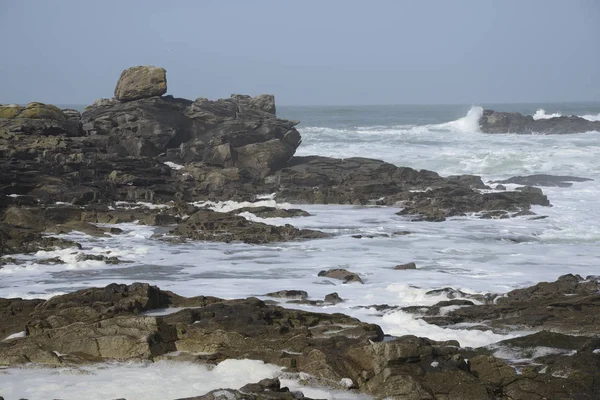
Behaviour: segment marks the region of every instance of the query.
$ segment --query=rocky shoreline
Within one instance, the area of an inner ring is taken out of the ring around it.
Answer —
[[[10,256],[60,248],[81,247],[77,242],[52,236],[77,231],[93,236],[120,235],[120,228],[103,225],[133,222],[164,228],[150,240],[236,242],[253,244],[327,238],[333,234],[286,225],[277,226],[244,218],[244,212],[265,218],[304,217],[306,211],[252,205],[224,213],[210,208],[211,201],[243,201],[252,203],[266,194],[280,201],[301,204],[345,204],[386,206],[408,220],[438,222],[471,214],[483,218],[537,217],[531,208],[552,206],[539,186],[567,187],[586,178],[539,175],[512,178],[490,188],[477,175],[443,176],[431,171],[401,167],[371,158],[338,159],[318,156],[294,156],[301,143],[298,122],[277,118],[274,96],[235,96],[215,101],[200,98],[193,101],[167,96],[166,70],[155,67],[135,67],[124,71],[115,88],[115,98],[98,100],[82,112],[39,103],[0,106],[0,266],[19,262]],[[327,386],[393,399],[595,399],[600,389],[600,284],[599,277],[566,275],[556,281],[497,295],[476,296],[448,289],[447,299],[431,307],[417,306],[402,309],[429,323],[450,329],[460,327],[501,333],[525,331],[534,333],[481,348],[463,348],[457,340],[441,342],[415,336],[387,337],[380,327],[342,314],[325,314],[281,307],[276,301],[253,298],[230,300],[201,296],[186,298],[145,283],[90,288],[44,300],[0,299],[0,366],[17,367],[31,363],[47,366],[82,365],[110,360],[167,360],[212,364],[229,359],[253,359],[282,366],[290,373],[307,373]],[[481,121],[482,132],[561,133],[565,129],[600,130],[598,126],[569,117],[552,121],[485,111]],[[238,391],[199,393],[197,399],[296,399],[303,395],[282,388],[277,380],[249,383]],[[345,301],[335,292],[320,300],[314,300],[300,289],[267,293],[265,297],[316,307]],[[361,276],[343,269],[322,270],[319,276],[362,284]],[[81,254],[113,265],[123,262],[117,257]],[[499,358],[498,347],[510,348],[519,360]],[[383,304],[369,306],[376,312],[386,313],[396,307]],[[395,269],[416,269],[414,262]],[[61,263],[61,259],[47,259],[45,264]],[[510,191],[503,184],[523,185]]]
[[[553,282],[513,291],[481,306],[467,300],[448,300],[429,308],[425,319],[429,322],[444,325],[476,321],[472,329],[528,329],[537,333],[475,349],[461,347],[457,340],[440,342],[414,336],[389,337],[378,327],[341,314],[326,314],[285,308],[256,298],[230,300],[201,296],[188,298],[142,283],[85,289],[46,300],[0,299],[0,364],[13,367],[29,363],[51,366],[78,365],[113,360],[167,360],[215,364],[227,359],[254,359],[281,366],[289,373],[307,373],[328,386],[363,392],[379,398],[410,399],[594,399],[599,390],[600,366],[600,279],[567,275]],[[493,355],[498,348],[508,348],[522,357],[516,364]],[[271,398],[294,398],[292,394],[269,389]],[[461,307],[439,317],[441,307],[457,306]],[[239,390],[251,397],[257,386]],[[288,293],[274,293],[269,296],[286,297]],[[159,311],[158,315],[144,315],[152,311]],[[303,293],[290,293],[294,299]]]

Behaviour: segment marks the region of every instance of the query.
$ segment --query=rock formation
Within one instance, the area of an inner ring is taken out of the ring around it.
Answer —
[[[25,330],[25,334],[0,342],[0,365],[14,365],[32,362],[48,365],[81,364],[105,360],[160,359],[176,350],[178,355],[168,359],[213,363],[232,358],[249,358],[280,365],[290,373],[305,372],[326,384],[337,386],[343,380],[345,386],[378,397],[421,400],[432,399],[452,399],[456,400],[558,398],[594,399],[599,389],[600,357],[594,352],[600,345],[599,339],[567,336],[545,332],[510,340],[503,344],[515,349],[549,345],[572,350],[536,358],[532,363],[519,365],[519,373],[505,361],[491,355],[489,349],[463,349],[457,341],[438,342],[412,335],[385,339],[380,326],[365,323],[341,314],[323,314],[283,308],[268,304],[255,298],[228,300],[202,296],[185,298],[147,284],[137,283],[130,285],[110,285],[104,288],[90,288],[46,300],[0,299],[0,340]],[[563,293],[588,291],[590,285],[575,277],[565,277],[555,283],[550,283],[513,293],[507,302],[542,291],[537,297],[570,303],[570,299],[561,300]],[[236,393],[260,393],[270,386],[275,393],[284,391],[274,382],[247,386]],[[184,307],[181,311],[162,316],[147,316],[144,312],[168,307]],[[573,331],[585,318],[582,313],[575,317],[564,328]]]
[[[600,132],[600,121],[590,121],[580,117],[574,116],[563,116],[546,119],[541,119],[535,120],[532,116],[515,113],[500,112],[491,110],[484,110],[479,122],[481,131],[485,133],[505,133],[528,134],[536,133],[541,134],[563,134],[582,133],[592,131]]]

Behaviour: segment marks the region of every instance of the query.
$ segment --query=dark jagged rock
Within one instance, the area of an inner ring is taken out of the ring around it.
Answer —
[[[28,362],[55,365],[70,363],[87,363],[112,359],[161,359],[171,352],[211,354],[206,360],[215,363],[227,359],[254,359],[283,366],[290,373],[306,372],[323,383],[353,388],[376,397],[411,399],[498,399],[565,398],[594,399],[598,389],[599,358],[594,352],[600,342],[592,340],[579,347],[576,354],[567,357],[557,354],[536,358],[537,366],[520,366],[520,374],[506,362],[490,355],[489,349],[473,350],[461,349],[456,341],[439,342],[412,336],[385,339],[381,328],[341,314],[325,314],[287,309],[267,304],[257,299],[225,300],[205,297],[183,298],[149,285],[140,283],[131,285],[110,285],[106,288],[88,289],[42,301],[38,300],[1,299],[0,327],[5,335],[26,329],[26,337],[0,342],[0,363],[10,366]],[[208,393],[205,398],[291,399],[301,395],[288,392],[273,380],[246,385],[237,391],[227,390]],[[193,307],[160,317],[146,316],[143,311],[171,307]],[[540,337],[540,342],[525,342],[529,345],[554,343]]]
[[[274,379],[264,379],[256,383],[246,384],[238,390],[230,389],[220,389],[214,390],[204,395],[178,399],[176,400],[293,400],[297,399],[312,400],[306,397],[300,392],[292,392],[286,387],[282,387],[278,378]]]
[[[592,131],[600,131],[600,122],[587,120],[583,118],[575,116],[564,116],[546,119],[541,119],[535,120],[532,116],[515,113],[499,112],[491,110],[484,110],[479,122],[481,131],[485,133],[506,133],[529,134],[535,133],[542,134],[565,134],[580,133]]]
[[[571,176],[558,176],[542,174],[537,175],[523,176],[517,176],[501,181],[497,181],[497,183],[510,184],[517,184],[531,186],[562,187],[569,187],[573,185],[573,182],[593,181],[594,179]]]
[[[88,134],[103,135],[111,138],[110,145],[113,152],[136,157],[153,157],[164,153],[169,155],[171,161],[180,162],[203,161],[207,164],[222,167],[237,167],[263,174],[282,167],[292,156],[300,143],[300,135],[294,127],[298,122],[279,119],[272,113],[264,110],[269,108],[262,100],[265,96],[255,98],[235,96],[231,98],[214,101],[203,99],[193,101],[166,96],[144,98],[124,103],[110,100],[98,102],[86,108],[82,116],[83,128]]]
[[[318,231],[305,229],[297,229],[290,225],[278,226],[268,225],[263,223],[250,221],[243,217],[226,213],[220,213],[209,210],[199,210],[177,226],[171,233],[184,238],[196,240],[226,242],[238,241],[255,244],[302,239],[327,238],[331,235]]]
[[[549,206],[550,204],[546,196],[539,190],[530,189],[519,191],[512,191],[489,193],[481,193],[465,188],[457,187],[442,187],[442,188],[417,192],[408,193],[408,199],[399,215],[418,215],[422,219],[428,221],[444,221],[447,217],[458,216],[463,216],[469,213],[488,212],[498,212],[500,216],[509,215],[509,211],[515,214],[527,212],[531,205]],[[481,215],[485,217],[486,213]]]
[[[280,290],[282,291],[267,293],[266,296],[278,298],[290,299],[295,300],[303,300],[307,298],[309,294],[305,291],[301,290]]]
[[[496,330],[502,331],[513,330],[519,327],[526,330],[547,330],[580,335],[600,335],[600,284],[597,279],[592,278],[585,280],[579,276],[570,274],[562,276],[555,282],[543,282],[531,287],[514,290],[501,297],[497,297],[493,304],[477,305],[458,309],[449,312],[442,319],[426,318],[427,322],[443,325],[450,325],[464,322],[485,324]]]
[[[162,95],[166,81],[161,70],[142,67],[137,73],[128,72],[118,84],[117,99],[100,100],[85,109],[80,118],[77,112],[33,103],[27,107],[1,107],[0,117],[12,127],[0,134],[0,195],[24,195],[43,206],[58,202],[67,202],[75,205],[106,204],[117,201],[164,203],[170,201],[226,200],[253,201],[258,194],[275,193],[278,200],[305,203],[404,205],[406,214],[422,215],[425,220],[438,220],[468,212],[487,212],[489,218],[492,205],[511,213],[526,212],[530,205],[522,195],[507,195],[501,203],[476,191],[487,188],[479,177],[469,175],[441,177],[434,172],[395,166],[382,161],[363,158],[335,159],[324,157],[292,157],[302,138],[294,126],[299,122],[276,118],[274,98],[270,95],[250,96],[238,95],[215,101],[200,98],[194,101]],[[68,129],[51,131],[29,127],[47,121],[52,124],[68,124]],[[465,204],[452,204],[457,191],[463,193],[459,197]],[[11,199],[11,205],[24,205],[23,200]],[[280,210],[270,215],[266,210],[264,215],[282,216]],[[417,194],[430,188],[434,191],[425,195]],[[432,202],[443,203],[443,208],[435,206]]]
[[[40,103],[34,102],[28,104],[24,107],[17,105],[10,105],[0,106],[0,139],[10,140],[20,135],[59,136],[75,137],[82,134],[80,123],[78,119],[76,120],[67,115],[57,107]]]

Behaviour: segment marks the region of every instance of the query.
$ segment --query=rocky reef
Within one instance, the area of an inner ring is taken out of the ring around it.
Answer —
[[[396,213],[409,220],[442,221],[450,217],[476,215],[482,218],[504,218],[533,214],[531,206],[551,206],[539,186],[563,185],[586,178],[538,176],[516,177],[503,183],[526,185],[513,190],[487,187],[478,175],[442,176],[432,171],[412,169],[369,158],[338,159],[318,156],[294,156],[302,140],[295,121],[278,118],[273,95],[238,96],[212,101],[201,97],[193,101],[168,96],[165,69],[143,65],[123,71],[111,99],[100,99],[82,112],[39,103],[0,106],[0,256],[79,246],[76,242],[51,236],[76,230],[94,236],[119,235],[121,229],[102,225],[133,222],[161,227],[163,233],[150,240],[240,242],[253,244],[327,238],[332,234],[287,225],[277,226],[244,218],[243,213],[253,213],[262,218],[307,216],[304,210],[251,206],[220,213],[206,207],[212,201],[253,201],[265,193],[290,203],[375,205],[390,206],[390,216]],[[403,311],[420,313],[423,320],[449,329],[460,324],[505,333],[518,328],[539,332],[504,344],[513,348],[556,347],[564,351],[516,365],[494,355],[493,348],[467,349],[454,340],[441,342],[415,336],[389,337],[378,327],[341,314],[328,314],[288,309],[256,298],[229,300],[203,296],[187,298],[145,283],[85,289],[46,300],[0,299],[0,365],[15,366],[32,363],[54,366],[80,364],[112,360],[179,360],[214,364],[227,359],[253,358],[282,366],[290,373],[307,373],[328,385],[381,397],[404,400],[594,398],[600,389],[598,342],[598,279],[567,276],[553,282],[499,296],[453,299],[429,308],[419,307]],[[240,389],[199,394],[198,399],[295,399],[303,396],[280,387],[279,381],[260,381]],[[481,121],[483,131],[519,130],[527,134],[538,121],[486,111]],[[290,304],[317,306],[344,302],[337,293],[329,293],[324,300],[308,300],[304,291],[279,291],[266,296],[291,299]],[[324,270],[318,275],[360,286],[361,277],[344,269]],[[84,254],[84,258],[118,264],[119,258]],[[567,118],[569,129],[580,129],[585,123]],[[416,269],[413,262],[396,269]],[[39,263],[52,264],[61,260],[50,258]],[[447,305],[457,308],[440,312]],[[146,313],[162,310],[164,315]],[[385,304],[373,309],[386,310]]]
[[[564,134],[581,133],[593,131],[600,132],[600,121],[592,121],[576,116],[562,116],[544,119],[535,119],[529,115],[523,115],[519,113],[514,113],[500,112],[492,110],[484,110],[479,122],[481,131],[485,133],[505,133],[528,134],[536,133],[539,134]]]
[[[308,373],[325,385],[363,392],[381,398],[420,400],[431,399],[594,399],[600,389],[600,338],[600,325],[595,319],[600,298],[598,280],[591,277],[586,280],[570,275],[551,283],[545,283],[513,292],[488,305],[461,308],[447,317],[455,321],[492,320],[492,326],[497,326],[496,317],[504,327],[518,322],[508,316],[521,314],[523,323],[539,332],[497,344],[533,354],[539,345],[558,350],[550,355],[535,356],[514,366],[493,354],[495,348],[463,349],[458,341],[436,341],[414,336],[386,337],[380,327],[340,314],[325,314],[284,308],[253,298],[230,300],[201,296],[186,298],[144,283],[85,289],[46,300],[0,299],[0,365],[16,366],[31,362],[52,366],[84,364],[106,360],[161,360],[214,363],[227,359],[254,359],[282,366],[289,373]],[[295,398],[293,394],[281,389],[276,382],[261,382],[275,391],[275,398]],[[266,391],[261,385],[249,385],[239,391],[253,393]],[[524,313],[522,303],[531,297],[539,305]],[[163,309],[162,316],[144,314]],[[552,315],[561,319],[560,325]]]
[[[32,102],[26,106],[8,105],[0,106],[0,213],[8,206],[53,209],[56,202],[67,203],[88,211],[120,202],[183,203],[204,200],[220,200],[253,201],[259,194],[274,193],[278,200],[299,203],[345,204],[375,204],[401,207],[401,214],[428,221],[442,221],[448,217],[477,213],[484,218],[529,214],[531,205],[549,205],[548,199],[539,191],[526,190],[491,194],[478,176],[441,176],[434,172],[396,166],[379,160],[362,158],[336,159],[324,157],[294,157],[302,138],[295,126],[299,123],[277,118],[274,97],[270,95],[249,96],[232,94],[231,98],[212,101],[202,98],[193,101],[165,95],[167,90],[166,71],[158,67],[142,66],[124,70],[115,88],[115,98],[98,100],[80,114],[75,110]],[[17,242],[38,243],[48,227],[31,224],[23,232],[5,219],[0,227],[0,247],[3,253],[13,252],[9,248],[24,250]],[[228,235],[229,239],[258,243],[267,240],[240,234]],[[81,227],[81,219],[72,213],[73,220],[60,222],[63,229]],[[211,235],[192,235],[188,228],[183,237],[207,240]],[[303,236],[284,234],[285,238]]]

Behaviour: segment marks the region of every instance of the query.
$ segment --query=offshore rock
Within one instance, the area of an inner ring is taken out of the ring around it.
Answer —
[[[600,121],[590,121],[580,117],[574,116],[563,116],[546,119],[541,119],[535,120],[532,116],[515,113],[500,112],[491,110],[484,110],[479,122],[481,131],[485,133],[506,133],[529,134],[535,133],[542,134],[559,134],[580,133],[594,131],[600,132]]]
[[[166,69],[152,66],[138,66],[129,68],[123,71],[115,88],[114,94],[116,99],[123,102],[141,99],[156,96],[161,96],[167,92]]]

